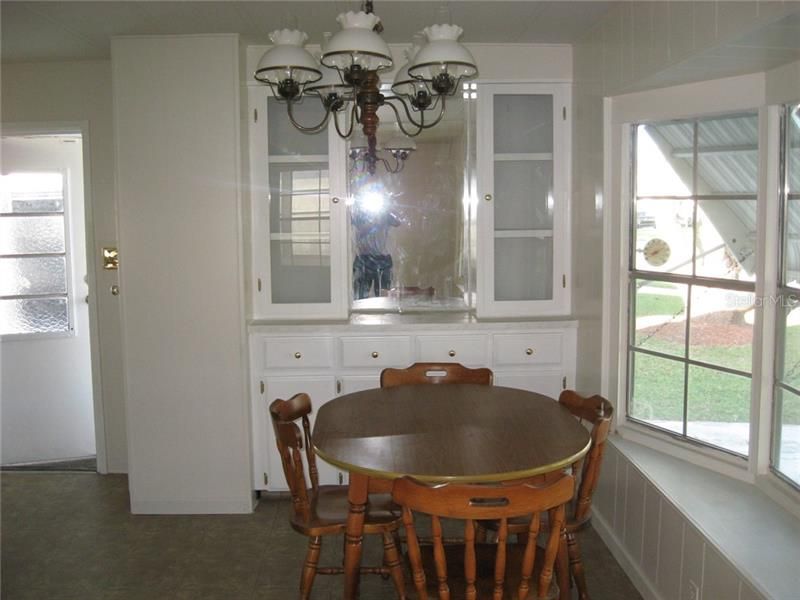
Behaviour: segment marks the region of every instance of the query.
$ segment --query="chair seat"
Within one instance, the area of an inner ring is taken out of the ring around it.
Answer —
[[[347,486],[331,485],[324,485],[319,487],[317,493],[311,497],[311,507],[307,516],[293,515],[291,522],[292,527],[297,531],[305,535],[313,536],[327,534],[345,530],[347,516],[349,511],[348,492]],[[370,494],[364,521],[364,534],[370,534],[396,530],[400,523],[400,516],[390,494]]]
[[[497,544],[479,543],[476,547],[476,586],[478,598],[491,598],[494,587],[494,569]],[[450,597],[456,599],[465,597],[465,585],[464,562],[465,546],[447,545],[445,551]],[[517,590],[521,579],[521,569],[524,547],[511,544],[507,544],[506,568],[503,600],[518,600]],[[425,545],[420,547],[426,579],[426,585],[432,598],[439,598],[436,591],[438,586],[432,545]],[[538,599],[536,595],[539,577],[544,559],[544,549],[537,548],[536,560],[530,582],[530,591],[526,598],[530,600]],[[554,577],[544,600],[552,600],[559,597],[559,590]]]

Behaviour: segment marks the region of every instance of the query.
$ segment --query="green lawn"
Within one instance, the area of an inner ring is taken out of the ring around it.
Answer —
[[[633,364],[635,387],[633,393],[632,412],[635,416],[646,419],[682,421],[683,415],[685,368],[681,362],[634,352]],[[688,400],[689,420],[724,422],[749,422],[751,378],[691,365],[688,369]],[[695,345],[689,347],[689,357],[695,360],[748,372],[752,369],[752,345]],[[676,296],[639,293],[637,297],[636,313],[638,317],[655,315],[674,316],[682,313],[683,299]],[[800,325],[787,328],[786,341],[786,383],[800,388]],[[639,347],[664,353],[680,358],[685,357],[685,345],[673,338],[660,337],[657,329],[636,335],[636,343]],[[785,394],[783,404],[783,424],[800,424],[800,399],[791,394]]]
[[[636,316],[641,317],[657,315],[667,315],[672,316],[684,312],[684,303],[682,298],[678,296],[651,294],[647,293],[639,293],[636,299]]]

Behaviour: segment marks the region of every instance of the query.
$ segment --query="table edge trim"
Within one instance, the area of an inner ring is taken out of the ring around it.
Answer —
[[[314,453],[325,461],[350,473],[355,473],[381,479],[388,479],[393,480],[408,476],[423,482],[452,482],[475,483],[497,483],[530,477],[555,471],[575,463],[587,454],[591,446],[591,436],[585,447],[571,456],[556,462],[531,469],[527,469],[501,473],[493,473],[485,475],[467,476],[463,475],[453,476],[413,475],[360,467],[332,458],[313,444]]]

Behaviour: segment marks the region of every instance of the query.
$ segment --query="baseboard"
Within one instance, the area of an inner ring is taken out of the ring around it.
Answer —
[[[614,535],[613,530],[597,511],[593,508],[591,525],[609,549],[614,557],[628,576],[644,600],[665,600],[660,594],[641,568],[631,557],[620,540]]]
[[[216,500],[137,500],[131,499],[131,513],[136,514],[149,515],[164,514],[184,514],[189,515],[212,514],[248,514],[253,512],[255,499],[248,497],[244,499]]]

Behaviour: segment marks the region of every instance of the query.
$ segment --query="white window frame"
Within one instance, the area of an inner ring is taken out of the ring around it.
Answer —
[[[756,296],[763,298],[775,297],[777,290],[778,260],[778,242],[773,234],[767,235],[767,223],[778,223],[779,106],[767,106],[762,74],[753,74],[623,95],[604,99],[604,265],[602,367],[601,391],[607,397],[617,400],[618,408],[615,414],[615,429],[622,437],[695,464],[756,485],[774,500],[795,514],[800,515],[797,490],[770,471],[775,343],[776,307],[765,301],[756,312],[756,321],[754,326],[750,444],[749,460],[675,438],[668,434],[628,421],[624,408],[627,374],[628,309],[628,253],[629,243],[631,128],[633,123],[699,117],[757,110],[759,115],[759,180],[757,208],[757,269]]]
[[[696,145],[699,123],[708,118],[734,118],[754,114],[758,120],[757,110],[717,114],[708,114],[674,120],[670,119],[630,123],[627,132],[631,146],[625,174],[629,182],[628,195],[623,201],[627,203],[626,218],[628,229],[628,265],[624,274],[628,287],[629,314],[631,313],[632,285],[635,280],[665,281],[669,279],[669,274],[658,271],[649,271],[637,268],[634,248],[636,225],[634,208],[637,198],[634,182],[636,178],[636,168],[634,140],[638,143],[637,128],[642,125],[660,125],[679,122],[693,123],[693,138]],[[627,423],[664,434],[680,443],[710,449],[714,454],[721,453],[737,460],[749,461],[752,453],[750,446],[746,457],[731,450],[720,447],[685,433],[672,432],[630,415],[630,403],[632,399],[632,375],[629,371],[633,354],[638,351],[631,348],[631,328],[634,320],[633,315],[626,315],[626,328],[627,334],[625,346],[627,364],[625,386],[620,398],[625,400],[624,412]],[[678,274],[675,282],[688,287],[707,287],[721,290],[757,293],[758,280],[764,275],[756,267],[756,282],[745,282],[698,274],[693,270],[688,274]],[[675,356],[674,361],[682,365],[697,366],[710,370],[744,376],[740,370],[723,365],[707,363],[688,356]],[[696,188],[685,198],[698,208],[701,201],[721,201],[727,198],[725,194],[715,192],[708,197],[699,194]],[[757,384],[753,378],[753,367],[761,359],[754,356],[747,376],[750,380],[751,394],[751,404],[753,399],[753,388]],[[760,195],[757,190],[755,201],[758,216],[757,230],[764,226],[760,219],[759,200]],[[688,429],[689,417],[684,413],[682,422],[684,429]],[[688,391],[684,389],[684,411],[688,402]],[[686,315],[691,333],[691,310]],[[648,349],[639,348],[641,354],[648,355]],[[692,168],[695,174],[699,166],[695,161]],[[761,258],[756,251],[756,265]],[[645,193],[639,198],[648,198]],[[750,417],[751,430],[753,413]],[[696,260],[693,251],[692,260]]]
[[[774,108],[772,117],[778,120],[777,148],[775,150],[778,156],[774,163],[780,167],[775,174],[779,191],[778,216],[779,229],[778,244],[778,254],[776,274],[776,298],[782,298],[786,295],[800,296],[800,288],[786,286],[783,281],[785,262],[785,238],[787,234],[786,211],[791,196],[797,196],[797,192],[788,193],[788,147],[789,143],[788,132],[788,122],[790,107],[798,106],[798,102],[791,102]],[[772,343],[772,372],[771,409],[769,413],[770,432],[769,445],[766,449],[770,475],[778,480],[782,486],[786,486],[793,491],[800,493],[800,481],[795,481],[779,470],[774,464],[778,451],[777,445],[778,431],[777,411],[778,377],[778,342],[780,341],[779,328],[782,324],[776,307],[771,331],[774,336]]]

